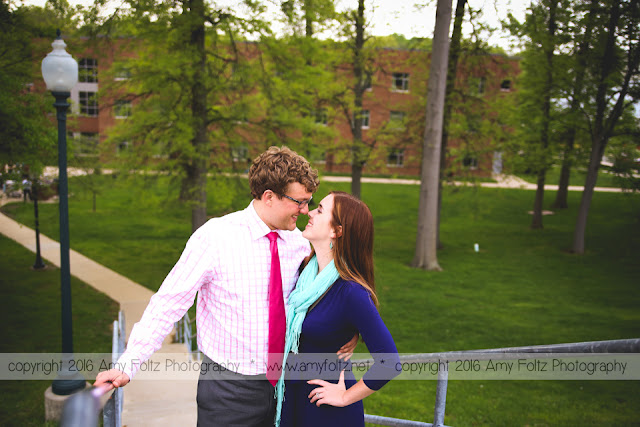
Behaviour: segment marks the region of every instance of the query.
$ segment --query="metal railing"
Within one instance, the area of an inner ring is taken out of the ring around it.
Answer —
[[[197,347],[193,345],[197,334],[194,331],[194,326],[195,319],[191,320],[187,312],[179,321],[175,323],[175,327],[176,331],[174,341],[180,343],[184,343],[187,348],[188,353],[197,360],[200,361],[202,355]]]
[[[104,427],[121,427],[122,423],[121,419],[121,415],[123,407],[123,389],[119,387],[113,393],[105,405],[103,411],[103,423]],[[112,363],[116,363],[121,355],[124,353],[125,347],[126,330],[125,325],[125,319],[123,311],[119,311],[118,320],[113,322],[112,355]]]
[[[408,362],[427,363],[437,360],[461,357],[482,354],[502,354],[501,360],[509,360],[512,353],[514,360],[518,355],[529,353],[533,354],[540,353],[550,354],[567,353],[640,353],[640,338],[629,339],[585,342],[532,346],[497,348],[490,349],[419,354],[403,356],[399,357],[401,362]],[[439,370],[438,374],[435,406],[433,423],[429,423],[365,414],[365,422],[377,425],[390,426],[425,427],[444,427],[444,418],[448,380],[448,371]],[[373,363],[373,359],[357,360],[363,363]]]
[[[400,363],[408,362],[427,363],[439,360],[466,357],[477,357],[483,354],[500,354],[502,360],[517,359],[522,354],[541,354],[580,353],[585,354],[608,353],[640,353],[640,338],[629,339],[515,347],[419,354],[400,356]],[[97,425],[101,399],[110,394],[103,410],[103,426],[108,427],[120,427],[123,396],[122,387],[105,393],[96,387],[70,397],[63,410],[61,426],[65,427],[76,426],[80,427]],[[438,370],[433,423],[365,414],[365,422],[377,425],[397,427],[446,427],[444,421],[448,383],[448,370]],[[190,354],[196,353],[199,361],[201,354],[197,349],[193,350],[192,346],[195,335],[193,331],[193,322],[186,313],[183,318],[175,324],[176,328],[175,340],[186,345]],[[113,323],[113,339],[112,360],[114,364],[124,351],[125,331],[124,313],[120,312],[118,320]],[[371,364],[374,359],[363,359],[356,362]]]
[[[107,391],[99,387],[92,387],[83,391],[70,396],[64,405],[60,422],[61,427],[90,427],[98,425],[99,414],[102,408],[103,413],[103,427],[122,427],[121,415],[123,406],[123,388],[118,388]],[[120,356],[124,351],[126,334],[124,313],[121,310],[118,315],[118,320],[113,322],[112,350],[112,363],[115,364]]]

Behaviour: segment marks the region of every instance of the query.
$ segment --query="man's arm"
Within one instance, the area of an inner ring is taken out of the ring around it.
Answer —
[[[353,338],[339,349],[337,353],[339,359],[341,360],[348,361],[353,355],[354,351],[359,339],[359,333],[356,333]]]
[[[157,293],[153,295],[140,321],[134,325],[129,338],[126,351],[122,354],[117,363],[118,369],[112,369],[101,373],[97,376],[95,386],[110,383],[115,387],[125,386],[133,377],[142,363],[161,347],[165,337],[173,330],[174,323],[180,319],[193,303],[195,294],[199,290],[211,267],[211,250],[203,230],[203,226],[191,236],[179,260],[164,281]]]

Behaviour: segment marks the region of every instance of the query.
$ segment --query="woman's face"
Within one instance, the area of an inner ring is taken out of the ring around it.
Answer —
[[[309,220],[307,225],[302,234],[305,238],[312,242],[316,248],[321,246],[324,242],[328,248],[328,246],[331,239],[335,237],[335,233],[331,225],[334,202],[334,197],[332,193],[323,198],[320,202],[317,209],[309,212]]]

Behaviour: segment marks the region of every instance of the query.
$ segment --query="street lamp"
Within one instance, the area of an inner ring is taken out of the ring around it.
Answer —
[[[34,265],[31,267],[35,270],[43,270],[46,266],[43,261],[41,255],[40,241],[39,224],[38,208],[39,186],[39,181],[37,176],[33,181],[32,185],[31,194],[34,204],[35,227],[36,237],[36,259]]]
[[[52,43],[53,49],[42,61],[42,74],[47,87],[55,98],[54,105],[57,111],[58,129],[59,209],[60,233],[61,306],[62,322],[62,344],[63,362],[57,378],[52,382],[52,392],[57,395],[68,395],[85,387],[86,381],[79,373],[72,373],[70,366],[73,354],[72,317],[70,279],[69,246],[68,193],[66,141],[66,116],[69,105],[67,101],[71,90],[78,81],[78,64],[65,49],[66,45],[62,39],[58,29],[56,40]]]

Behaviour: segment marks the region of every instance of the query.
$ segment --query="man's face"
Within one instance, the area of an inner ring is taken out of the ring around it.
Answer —
[[[272,200],[272,207],[269,227],[273,229],[288,230],[295,230],[297,218],[301,214],[309,214],[308,204],[301,207],[295,202],[286,197],[281,198],[274,193]],[[305,186],[297,182],[288,185],[284,195],[288,196],[299,201],[305,201],[311,198],[313,194],[306,190]]]

